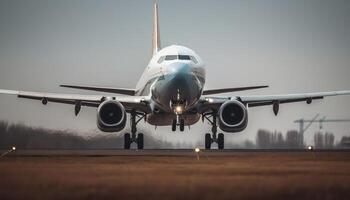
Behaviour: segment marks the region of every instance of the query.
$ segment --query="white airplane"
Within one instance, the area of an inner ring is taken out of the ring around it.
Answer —
[[[124,148],[129,149],[132,142],[136,142],[139,149],[144,148],[143,134],[137,132],[137,125],[142,119],[154,126],[171,126],[173,132],[179,127],[180,131],[184,131],[184,127],[197,123],[200,119],[209,121],[212,127],[212,134],[206,133],[205,138],[205,148],[210,149],[213,142],[217,143],[219,149],[224,149],[224,133],[217,134],[218,127],[225,132],[241,132],[247,127],[248,119],[248,108],[251,107],[272,105],[275,116],[279,112],[279,104],[305,101],[309,104],[316,99],[322,99],[328,96],[349,95],[350,91],[339,91],[312,93],[277,95],[230,96],[226,97],[210,96],[216,94],[263,88],[269,86],[261,86],[226,88],[208,90],[204,89],[205,79],[205,70],[203,61],[194,51],[184,46],[174,45],[163,48],[160,45],[157,4],[155,2],[154,7],[153,32],[153,55],[135,89],[69,85],[61,85],[61,87],[119,94],[124,96],[116,96],[69,94],[64,94],[6,90],[0,90],[0,94],[7,94],[16,95],[21,98],[40,100],[45,106],[48,102],[52,102],[75,105],[75,116],[80,112],[82,106],[93,107],[97,108],[97,125],[100,130],[106,132],[120,132],[126,127],[126,114],[130,113],[131,134],[124,133]]]

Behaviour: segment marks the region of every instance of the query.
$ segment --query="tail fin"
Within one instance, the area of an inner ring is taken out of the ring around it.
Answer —
[[[156,2],[154,4],[153,22],[152,44],[152,51],[153,55],[159,51],[161,47],[160,44],[160,36],[159,32],[158,17],[158,6]]]

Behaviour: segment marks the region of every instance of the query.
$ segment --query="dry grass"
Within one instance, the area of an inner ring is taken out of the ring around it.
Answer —
[[[195,156],[126,156],[90,157],[10,157],[0,160],[0,199],[136,199],[270,199],[350,199],[350,153],[328,153],[324,152],[313,154],[308,152],[300,153],[252,153],[237,153],[230,156],[213,156],[207,157],[203,155],[198,162]]]

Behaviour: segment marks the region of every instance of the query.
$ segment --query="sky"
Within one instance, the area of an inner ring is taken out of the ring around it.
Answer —
[[[257,85],[270,85],[267,89],[226,94],[222,96],[229,96],[253,94],[281,94],[307,92],[314,92],[350,89],[350,1],[344,0],[263,0],[210,0],[158,0],[161,43],[163,47],[174,44],[182,45],[190,48],[200,55],[206,64],[207,75],[205,88],[209,89],[227,87],[235,87]],[[151,42],[153,1],[139,0],[128,1],[106,0],[0,0],[0,88],[5,89],[68,93],[94,94],[91,92],[59,88],[59,84],[74,84],[134,88],[151,57]],[[12,96],[0,95],[0,120],[48,128],[78,130],[84,136],[96,131],[96,108],[83,108],[79,116],[75,118],[73,106],[50,103],[44,107],[40,102],[16,98]],[[247,139],[254,141],[257,130],[261,128],[285,132],[299,127],[292,121],[302,118],[309,119],[319,114],[328,118],[350,118],[350,97],[329,97],[311,104],[301,103],[281,105],[279,115],[275,117],[270,106],[249,109],[249,127],[241,133],[227,133],[225,137],[226,141],[239,143]],[[209,125],[200,121],[189,130],[173,133],[170,127],[155,127],[141,123],[138,130],[164,140],[176,142],[193,142],[204,141],[204,134],[210,130]],[[338,123],[336,124],[324,124],[322,131],[332,131],[338,141],[342,135],[350,135],[350,123]],[[305,133],[306,143],[312,144],[314,132],[320,129],[316,123]]]

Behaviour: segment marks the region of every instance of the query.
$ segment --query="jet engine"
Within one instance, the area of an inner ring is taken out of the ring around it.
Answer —
[[[124,107],[120,102],[113,100],[107,100],[100,104],[98,108],[97,113],[97,125],[100,130],[106,132],[116,132],[120,131],[125,128],[126,122],[126,112]]]
[[[220,129],[226,132],[239,132],[243,130],[247,127],[248,117],[247,109],[244,104],[236,100],[230,100],[221,105],[218,115],[219,119],[219,125]]]

